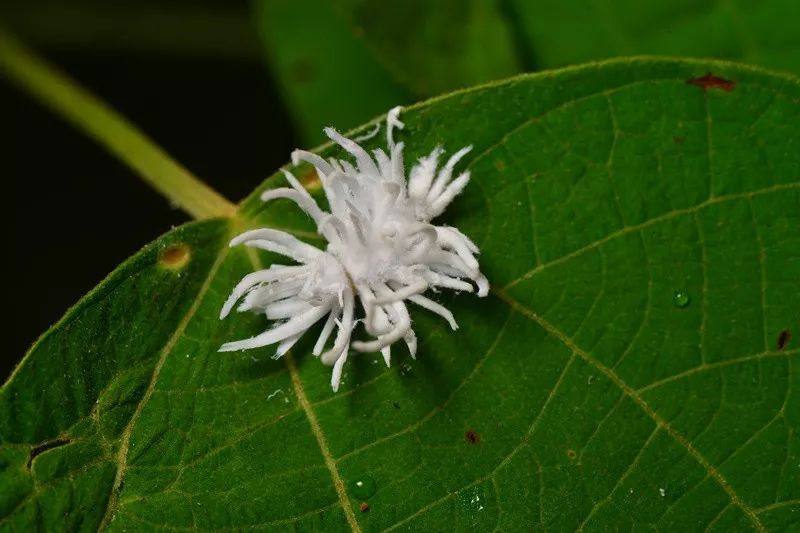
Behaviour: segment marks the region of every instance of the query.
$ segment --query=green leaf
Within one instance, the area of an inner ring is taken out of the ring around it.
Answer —
[[[323,141],[322,127],[334,125],[341,129],[349,129],[372,118],[393,106],[408,103],[412,100],[409,92],[384,69],[362,44],[349,23],[335,12],[329,0],[255,0],[253,4],[255,16],[272,70],[283,92],[284,98],[298,128],[298,133],[306,144],[313,145]]]
[[[375,354],[352,357],[339,394],[330,393],[330,372],[310,355],[313,333],[283,360],[271,360],[272,349],[220,354],[220,344],[264,329],[263,319],[243,314],[219,321],[219,308],[235,281],[273,256],[252,257],[225,242],[244,227],[276,226],[313,239],[310,223],[287,202],[260,203],[255,194],[241,205],[236,218],[208,220],[175,229],[127,261],[38,341],[0,393],[0,529],[156,529],[477,530],[605,530],[654,528],[667,531],[797,530],[800,523],[800,410],[797,336],[800,322],[800,81],[714,61],[624,60],[522,77],[444,96],[405,110],[407,162],[442,143],[450,151],[472,143],[467,162],[474,179],[444,218],[479,242],[482,268],[494,287],[490,297],[441,295],[462,326],[456,333],[424,310],[412,314],[421,345],[416,362],[402,356],[387,370]],[[260,188],[278,186],[283,178],[275,175]]]
[[[375,55],[388,71],[392,73],[418,97],[428,96],[509,76],[524,70],[523,59],[515,49],[512,25],[498,0],[442,0],[435,2],[424,0],[407,0],[403,2],[387,2],[379,0],[329,0],[362,36],[364,43]]]
[[[493,0],[466,0],[385,2],[374,0],[256,0],[253,5],[272,70],[283,90],[284,97],[304,142],[315,143],[323,141],[322,128],[335,123],[340,129],[353,127],[394,106],[459,88],[513,75],[525,69],[525,60],[515,48],[514,35],[499,4]]]
[[[741,61],[766,67],[800,73],[800,34],[797,30],[797,21],[800,17],[800,3],[793,0],[732,0],[728,1],[660,0],[645,2],[634,0],[542,0],[535,2],[512,0],[517,17],[516,22],[533,55],[543,69],[609,57],[648,54],[708,57]]]

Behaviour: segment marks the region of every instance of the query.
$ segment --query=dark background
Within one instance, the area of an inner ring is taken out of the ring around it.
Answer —
[[[0,165],[4,187],[5,274],[3,338],[11,341],[4,344],[0,362],[1,383],[31,344],[69,308],[131,254],[172,227],[190,220],[187,215],[170,207],[169,203],[97,144],[0,77]],[[5,7],[0,9],[0,21],[50,61],[132,121],[190,171],[231,200],[238,201],[286,160],[298,143],[274,83],[265,67],[255,28],[248,24],[248,2],[216,1],[250,35],[237,35],[237,48],[223,53],[149,49],[126,43],[61,42],[30,27],[29,21],[17,16],[2,17]]]

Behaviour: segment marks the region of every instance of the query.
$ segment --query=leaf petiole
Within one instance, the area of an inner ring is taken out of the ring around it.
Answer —
[[[195,219],[233,216],[236,208],[232,203],[197,178],[181,165],[175,161],[134,125],[99,99],[32,52],[0,27],[0,74],[94,139],[134,171],[155,189]]]

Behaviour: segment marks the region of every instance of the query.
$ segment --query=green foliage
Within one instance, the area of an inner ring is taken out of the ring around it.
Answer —
[[[415,100],[524,72],[619,56],[654,55],[705,57],[734,60],[800,74],[800,4],[794,0],[727,1],[697,0],[447,0],[442,1],[412,0],[397,2],[378,0],[314,0],[310,3],[287,0],[258,0],[256,18],[265,30],[267,51],[273,58],[273,70],[285,88],[287,100],[305,140],[320,141],[319,128],[330,118],[342,119],[332,122],[346,128],[365,121],[381,111],[409,100],[409,93]],[[388,85],[386,77],[398,81]]]
[[[537,61],[543,69],[609,57],[649,54],[710,57],[741,61],[766,67],[800,73],[800,34],[797,30],[797,21],[800,17],[800,4],[794,0],[733,0],[727,1],[705,0],[659,0],[644,2],[636,0],[540,0],[535,1],[511,0],[518,15],[518,24]]]
[[[388,70],[418,97],[430,96],[492,80],[511,76],[523,70],[522,60],[515,51],[512,30],[500,2],[493,0],[443,0],[436,2],[421,0],[409,0],[402,2],[384,2],[380,0],[329,0],[360,34],[364,43]]]
[[[200,527],[209,529],[430,530],[642,530],[652,526],[667,531],[796,530],[800,525],[800,388],[796,344],[784,331],[800,332],[800,83],[794,79],[714,62],[637,60],[613,62],[523,77],[452,94],[404,112],[409,161],[442,142],[449,151],[469,143],[476,148],[465,158],[474,180],[444,218],[478,241],[482,268],[494,287],[490,297],[442,295],[462,326],[456,333],[424,310],[412,314],[420,342],[418,361],[402,357],[388,370],[376,354],[352,357],[339,394],[329,391],[329,371],[310,355],[313,333],[283,360],[271,360],[271,349],[219,354],[220,343],[253,334],[266,327],[262,318],[245,314],[218,321],[219,308],[231,287],[243,274],[274,259],[227,248],[227,240],[245,227],[280,227],[310,238],[311,224],[286,201],[262,205],[254,192],[233,218],[199,222],[173,230],[126,262],[40,339],[0,393],[0,529],[82,529],[143,530]],[[730,92],[685,83],[709,71],[736,84]],[[261,187],[277,187],[283,178],[276,174]]]
[[[321,142],[321,128],[333,124],[340,128],[353,127],[394,106],[451,90],[509,76],[522,71],[524,66],[514,50],[512,36],[499,6],[493,0],[468,0],[383,2],[378,0],[313,0],[302,2],[291,0],[256,0],[254,13],[261,30],[272,71],[284,89],[284,96],[302,137],[309,144]]]
[[[390,106],[410,103],[412,99],[408,91],[390,76],[361,43],[350,25],[334,11],[328,0],[256,0],[254,4],[256,17],[265,45],[265,50],[273,73],[282,87],[284,98],[298,128],[298,133],[309,146],[323,141],[322,128],[333,125],[342,129],[349,129],[386,111]]]

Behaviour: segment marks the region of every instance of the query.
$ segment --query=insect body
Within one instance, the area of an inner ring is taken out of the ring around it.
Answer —
[[[455,166],[472,148],[461,148],[439,169],[440,146],[418,161],[406,176],[403,158],[404,143],[394,141],[394,130],[403,128],[397,107],[387,114],[387,150],[375,150],[371,156],[356,142],[327,127],[324,133],[353,157],[354,161],[327,159],[299,149],[292,154],[293,163],[306,162],[315,167],[331,211],[324,212],[290,172],[283,172],[291,187],[268,190],[260,197],[266,202],[280,197],[294,201],[316,224],[318,232],[328,241],[325,251],[305,243],[287,233],[269,228],[248,231],[234,238],[230,246],[242,244],[278,253],[297,262],[293,265],[277,265],[249,274],[236,286],[223,307],[219,318],[225,318],[239,301],[238,310],[263,313],[278,324],[255,337],[224,344],[219,351],[232,351],[278,344],[276,358],[285,354],[313,324],[325,318],[324,326],[312,352],[333,368],[331,386],[336,392],[350,348],[363,352],[381,351],[388,367],[390,363],[390,345],[402,339],[414,357],[417,343],[406,303],[410,302],[442,316],[454,330],[457,326],[451,311],[423,294],[429,289],[445,288],[487,295],[489,285],[479,270],[477,246],[456,228],[431,223],[466,186],[470,178],[468,170],[453,178]],[[358,321],[372,338],[365,341],[352,341],[351,334]],[[324,350],[335,328],[337,332],[331,347]],[[359,305],[364,314],[355,319]]]

